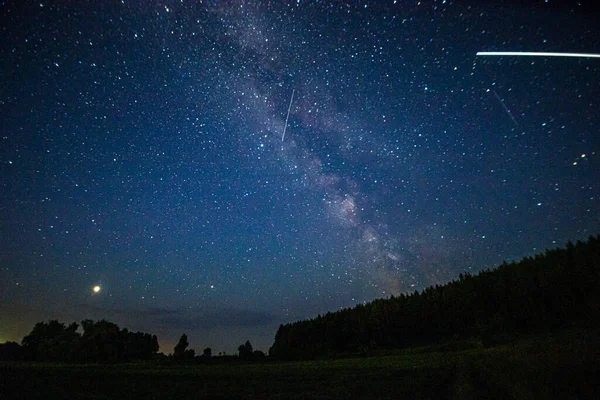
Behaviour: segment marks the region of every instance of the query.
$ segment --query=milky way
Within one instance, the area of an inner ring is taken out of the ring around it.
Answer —
[[[476,57],[478,51],[598,52],[597,16],[579,8],[537,4],[529,8],[454,4],[450,1],[306,2],[104,2],[96,4],[55,4],[43,2],[0,5],[2,41],[0,53],[0,168],[2,190],[0,208],[0,340],[19,340],[38,321],[56,317],[64,321],[106,318],[126,327],[158,334],[163,351],[169,352],[181,333],[187,332],[192,347],[232,352],[247,339],[265,351],[281,323],[448,281],[464,271],[474,272],[600,233],[598,179],[600,62],[592,58]]]

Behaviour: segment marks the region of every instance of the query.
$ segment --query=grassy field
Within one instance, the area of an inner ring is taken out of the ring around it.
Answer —
[[[524,338],[511,344],[486,348],[475,342],[459,345],[445,345],[408,349],[371,357],[303,362],[240,364],[217,364],[186,366],[170,366],[150,364],[99,365],[70,365],[27,363],[0,363],[0,399],[136,399],[237,398],[322,399],[328,398],[419,399],[477,399],[481,398],[500,399],[595,399],[600,397],[600,386],[596,377],[600,369],[600,331],[572,330],[558,334]]]

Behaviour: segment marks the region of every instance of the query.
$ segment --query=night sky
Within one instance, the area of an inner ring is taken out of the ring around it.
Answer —
[[[266,352],[279,324],[448,281],[464,271],[475,272],[600,233],[600,60],[587,58],[475,57],[478,51],[600,52],[598,15],[576,7],[534,1],[523,7],[446,1],[310,2],[129,1],[44,1],[37,2],[5,1],[0,6],[0,340],[20,340],[39,321],[55,318],[65,322],[105,318],[121,326],[158,335],[162,351],[169,352],[181,334],[188,333],[191,348],[232,352],[247,339]]]

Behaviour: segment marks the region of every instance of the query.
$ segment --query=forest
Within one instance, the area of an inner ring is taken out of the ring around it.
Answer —
[[[391,349],[453,341],[476,339],[489,344],[498,343],[516,335],[549,331],[576,326],[598,328],[600,312],[600,236],[590,237],[587,242],[568,243],[565,249],[546,250],[544,254],[524,258],[519,262],[505,263],[493,270],[483,270],[474,276],[468,273],[460,274],[458,279],[443,285],[429,287],[422,291],[377,300],[351,308],[280,326],[268,355],[279,359],[299,360],[355,354],[366,354],[375,349]]]
[[[184,364],[203,363],[210,360],[215,360],[210,347],[205,348],[201,355],[196,355],[195,350],[188,348],[189,343],[187,335],[183,334],[169,356],[159,352],[159,345],[157,336],[142,332],[131,332],[125,328],[121,329],[117,324],[104,320],[97,321],[87,320],[82,321],[80,325],[74,322],[68,325],[55,320],[51,320],[47,322],[38,322],[29,334],[24,337],[21,343],[11,342],[0,344],[0,361],[27,361],[65,363],[78,363],[87,364],[91,363],[110,364],[152,360],[160,362]],[[265,354],[259,350],[254,350],[249,340],[238,347],[238,355],[228,355],[219,353],[218,361],[222,362],[233,361],[258,361],[264,358]]]

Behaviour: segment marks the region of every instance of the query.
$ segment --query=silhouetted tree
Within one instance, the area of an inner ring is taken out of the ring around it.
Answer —
[[[252,359],[253,353],[253,349],[251,343],[248,341],[238,347],[239,357],[243,360],[244,360],[248,361]]]
[[[25,359],[25,353],[23,348],[18,343],[14,342],[7,342],[0,345],[0,360],[5,361],[20,361]]]
[[[124,341],[124,359],[145,360],[152,358],[158,351],[159,347],[156,335],[151,335],[147,333],[137,332],[133,333],[123,329],[122,333]]]
[[[208,347],[204,349],[203,353],[203,357],[209,359],[212,357],[212,349],[209,347]]]
[[[186,350],[189,345],[188,339],[186,334],[183,334],[180,338],[177,344],[174,348],[174,350],[173,357],[177,359],[184,359]]]
[[[193,349],[187,349],[184,353],[184,358],[185,360],[189,360],[194,359],[195,355],[195,350]]]
[[[124,361],[124,344],[123,335],[118,325],[105,320],[95,321],[89,320],[85,320],[81,322],[84,332],[77,346],[77,351],[82,361],[87,362],[114,363],[120,361]]]
[[[121,330],[116,324],[103,320],[95,322],[91,320],[82,321],[83,334],[77,332],[78,324],[73,323],[68,326],[55,320],[37,323],[30,334],[23,338],[23,352],[26,359],[42,361],[70,361],[93,362],[117,362],[135,359],[150,359],[159,349],[157,337],[146,333],[139,332],[133,333],[125,329]]]
[[[67,327],[64,323],[61,323],[56,320],[50,320],[48,323],[40,322],[35,325],[31,333],[24,337],[22,341],[22,345],[26,354],[28,359],[44,361],[68,361],[72,358],[74,344],[79,340],[80,336],[77,332],[78,325],[73,323]]]
[[[253,360],[260,360],[264,358],[265,357],[265,353],[263,351],[259,350],[254,350],[252,354],[253,354]]]

